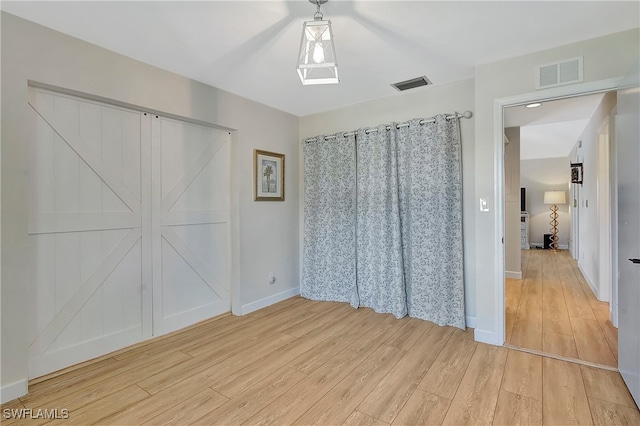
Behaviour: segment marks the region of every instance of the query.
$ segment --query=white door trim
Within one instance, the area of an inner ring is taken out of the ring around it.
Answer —
[[[579,258],[579,253],[580,249],[579,245],[580,241],[579,236],[579,210],[578,206],[580,205],[580,186],[572,184],[570,189],[571,199],[570,209],[571,217],[572,235],[571,254],[573,259],[577,261]],[[576,155],[577,156],[571,160],[574,162],[579,163],[579,156]]]
[[[611,210],[610,183],[610,128],[609,124],[610,116],[608,115],[598,133],[597,161],[598,165],[597,176],[596,180],[597,184],[597,220],[599,232],[599,266],[598,289],[597,299],[601,301],[611,302],[611,263],[612,259],[611,232],[612,227],[610,211]]]
[[[505,271],[504,267],[505,263],[504,257],[505,253],[503,241],[505,227],[504,222],[504,178],[503,167],[504,145],[503,141],[504,123],[503,109],[507,107],[521,105],[533,102],[547,101],[613,90],[617,90],[620,84],[621,78],[614,78],[592,82],[563,86],[501,98],[494,99],[494,168],[493,172],[494,178],[494,203],[493,208],[496,213],[494,217],[494,241],[496,241],[494,253],[495,262],[493,282],[500,283],[494,287],[494,303],[496,308],[494,314],[495,334],[484,332],[475,334],[476,340],[487,343],[502,346],[505,341]]]
[[[617,126],[617,104],[611,118],[611,124],[610,133],[613,128],[613,142],[610,146],[610,173],[610,193],[611,207],[610,214],[612,226],[611,231],[611,262],[611,281],[612,285],[611,290],[610,315],[610,319],[614,327],[618,328],[618,287],[617,283],[618,279],[618,194],[617,147],[618,139]]]

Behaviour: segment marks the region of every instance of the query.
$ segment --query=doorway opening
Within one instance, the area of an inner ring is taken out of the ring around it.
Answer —
[[[554,99],[540,99],[541,106],[528,109],[524,103],[504,107],[503,185],[505,340],[506,345],[612,367],[617,367],[617,330],[612,321],[615,317],[615,264],[612,257],[614,204],[615,192],[615,144],[614,123],[616,99],[615,90]],[[550,250],[553,219],[545,202],[545,193],[551,192],[563,194],[557,206],[557,251]],[[571,164],[582,164],[591,175],[581,176],[582,183],[572,183]]]

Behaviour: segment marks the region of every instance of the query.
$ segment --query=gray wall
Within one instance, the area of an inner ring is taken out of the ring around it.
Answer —
[[[1,150],[2,172],[2,259],[1,320],[2,326],[1,387],[9,392],[26,384],[28,352],[27,327],[30,301],[27,292],[27,272],[29,268],[27,228],[27,146],[33,135],[32,125],[35,112],[27,104],[27,81],[31,80],[144,109],[208,123],[236,130],[232,137],[232,286],[236,289],[233,299],[234,311],[249,310],[296,292],[299,284],[298,239],[298,121],[297,117],[134,60],[62,34],[2,12],[1,30],[2,144]],[[253,151],[254,147],[286,154],[286,202],[253,202]],[[273,286],[267,283],[269,271],[274,271],[277,281]],[[264,250],[264,241],[277,241],[272,249]]]

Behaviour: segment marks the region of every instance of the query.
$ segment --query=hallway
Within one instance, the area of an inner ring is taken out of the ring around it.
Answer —
[[[506,344],[510,345],[617,368],[617,330],[612,324],[609,318],[609,303],[598,301],[568,251],[553,252],[548,250],[522,250],[522,264],[523,280],[506,279]]]

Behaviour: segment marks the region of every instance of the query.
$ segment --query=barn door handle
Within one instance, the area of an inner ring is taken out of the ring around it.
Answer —
[[[640,264],[640,259],[630,259],[628,260],[635,264]]]

